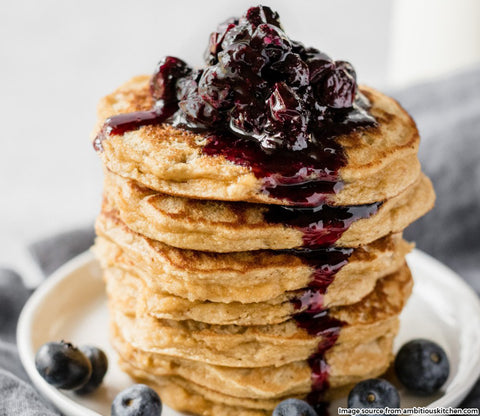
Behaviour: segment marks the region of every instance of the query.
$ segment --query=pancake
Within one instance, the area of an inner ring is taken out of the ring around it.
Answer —
[[[303,232],[296,228],[279,223],[270,223],[265,220],[264,216],[268,210],[268,206],[256,204],[195,200],[160,194],[140,186],[135,182],[121,177],[110,172],[106,172],[104,188],[104,194],[109,204],[118,210],[120,218],[131,229],[152,239],[160,241],[175,247],[204,251],[229,252],[269,249],[282,249],[297,248],[303,246]],[[423,173],[414,184],[402,193],[384,202],[379,208],[377,213],[368,218],[356,220],[334,244],[339,247],[356,247],[367,244],[392,233],[400,232],[411,223],[426,213],[433,207],[435,196],[430,180]]]
[[[118,212],[105,204],[97,220],[96,225],[97,238],[94,250],[103,268],[120,268],[125,273],[140,277],[146,285],[152,297],[157,293],[166,292],[191,301],[231,302],[248,303],[269,301],[278,297],[282,303],[289,298],[285,293],[304,288],[311,282],[315,271],[313,267],[296,255],[266,251],[230,253],[213,253],[179,249],[148,238],[132,231],[119,219]],[[355,303],[372,291],[376,281],[400,268],[404,257],[410,250],[412,246],[402,239],[401,234],[394,234],[354,250],[344,265],[338,270],[332,283],[328,287],[322,303],[327,307]]]
[[[235,201],[245,201],[272,204],[288,204],[288,202],[269,197],[261,191],[262,183],[249,168],[236,165],[219,156],[212,157],[202,154],[207,137],[174,128],[168,125],[158,125],[145,127],[119,135],[111,135],[103,143],[104,150],[100,155],[105,166],[110,170],[126,178],[135,180],[147,187],[162,193],[192,198]],[[347,159],[347,165],[339,170],[340,180],[344,182],[343,189],[329,197],[330,203],[336,205],[352,205],[370,203],[388,199],[402,192],[416,180],[421,169],[417,157],[419,137],[414,121],[396,101],[369,87],[359,88],[372,102],[371,114],[378,120],[378,126],[354,132],[336,139],[344,148]],[[139,76],[132,79],[114,92],[101,100],[98,109],[98,123],[93,134],[93,138],[99,132],[105,119],[117,114],[151,109],[153,105],[148,86],[149,76]]]
[[[272,399],[264,398],[238,397],[226,393],[233,384],[238,385],[235,379],[224,385],[218,390],[214,390],[186,379],[180,376],[168,376],[157,374],[155,370],[144,370],[132,364],[132,360],[126,361],[121,358],[119,362],[121,368],[138,381],[149,384],[158,391],[165,403],[174,409],[184,412],[192,412],[196,414],[216,416],[237,414],[242,415],[270,415],[272,411],[279,402],[288,398],[305,398],[306,393],[289,394],[285,396]],[[386,371],[391,361],[391,355],[389,351],[392,347],[392,337],[384,337],[359,347],[355,352],[354,357],[359,359],[360,365],[349,360],[343,362],[359,367],[366,364],[370,367],[361,377],[351,377],[352,383],[368,378],[377,377]],[[257,390],[259,385],[264,386],[271,383],[268,376],[248,377],[253,370],[254,376],[257,371],[263,369],[232,369],[231,373],[235,371],[244,384],[246,378],[254,382],[252,387]],[[337,387],[331,386],[324,394],[324,400],[331,400],[343,396],[351,386],[350,384]],[[309,388],[309,368],[303,366],[303,381],[305,388]],[[279,367],[279,379],[283,381],[289,373],[282,374],[283,367]],[[330,376],[329,380],[334,380],[335,376]],[[158,373],[162,373],[161,369]]]
[[[118,297],[114,292],[110,297],[111,319],[119,329],[122,337],[134,347],[146,351],[199,361],[211,364],[233,367],[252,367],[277,366],[300,360],[305,360],[316,351],[320,342],[329,340],[329,331],[324,332],[318,336],[311,335],[305,330],[299,327],[293,319],[274,325],[241,326],[235,325],[213,325],[190,320],[179,321],[154,318],[148,315],[130,316],[125,311],[125,305],[121,302],[122,292]],[[406,265],[397,272],[378,281],[373,292],[356,304],[329,309],[329,316],[344,322],[334,348],[347,350],[355,345],[367,343],[388,333],[396,332],[398,325],[398,316],[411,292],[412,282],[410,271]]]
[[[253,302],[249,303],[229,302],[230,303],[193,301],[161,291],[153,291],[145,284],[143,280],[131,272],[127,272],[117,267],[111,267],[104,270],[104,277],[107,287],[107,293],[112,302],[126,314],[132,316],[147,314],[155,318],[171,320],[192,320],[209,324],[254,326],[255,325],[271,325],[287,321],[295,313],[299,313],[307,310],[309,305],[295,306],[293,301],[302,298],[305,290],[287,292],[277,297],[264,302]]]
[[[312,381],[311,368],[306,360],[294,362],[278,367],[274,366],[251,368],[234,368],[207,364],[195,361],[142,351],[133,347],[122,339],[117,328],[113,324],[111,340],[114,347],[124,363],[129,363],[132,367],[149,373],[153,376],[181,377],[190,382],[211,390],[224,392],[233,397],[247,399],[279,399],[283,397],[305,395],[311,391]],[[328,351],[325,357],[326,362],[329,367],[328,381],[331,389],[351,385],[363,379],[379,374],[387,368],[391,360],[391,349],[394,335],[390,334],[374,340],[367,344],[361,344],[352,348],[348,353],[334,348]]]

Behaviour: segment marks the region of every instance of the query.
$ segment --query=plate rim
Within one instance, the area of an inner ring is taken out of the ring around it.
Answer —
[[[46,296],[63,280],[68,278],[75,270],[85,266],[95,260],[93,253],[89,249],[73,258],[60,267],[38,287],[27,301],[22,310],[17,325],[17,331],[16,336],[18,352],[21,362],[33,385],[37,390],[57,408],[61,411],[68,414],[74,414],[77,416],[103,416],[98,413],[81,405],[73,400],[67,397],[54,387],[48,384],[40,375],[35,367],[34,352],[31,337],[31,329],[35,311],[39,307]]]
[[[477,309],[480,317],[480,296],[476,293],[472,287],[468,285],[464,279],[457,273],[440,261],[419,249],[414,248],[406,257],[408,264],[417,262],[427,264],[429,269],[438,270],[443,280],[447,280],[453,282],[458,289],[462,291],[472,309]],[[469,372],[463,377],[468,378],[467,382],[460,386],[456,386],[445,395],[439,398],[427,406],[428,408],[443,407],[451,407],[453,402],[456,407],[468,395],[475,383],[480,377],[480,355],[476,355],[476,359],[472,359]],[[480,339],[480,327],[476,334],[477,338]],[[414,268],[412,268],[412,274],[414,274]]]
[[[36,311],[41,305],[45,297],[62,281],[70,276],[74,271],[91,263],[96,260],[92,252],[87,250],[67,262],[58,269],[39,286],[27,301],[22,310],[17,325],[16,339],[20,360],[34,387],[57,408],[63,412],[77,416],[103,416],[98,413],[81,405],[65,395],[42,379],[35,367],[32,340],[32,322]],[[418,249],[414,249],[406,257],[410,266],[418,262],[423,263],[439,271],[448,280],[454,283],[459,290],[466,294],[472,307],[480,310],[480,298],[472,288],[454,271],[430,255]],[[427,407],[451,406],[453,402],[459,404],[467,395],[480,375],[480,356],[471,364],[469,373],[464,376],[469,378],[463,385],[456,387],[440,398],[431,403]]]

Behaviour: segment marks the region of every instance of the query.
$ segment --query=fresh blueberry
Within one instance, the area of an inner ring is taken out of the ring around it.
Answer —
[[[136,384],[124,390],[117,395],[114,400],[111,407],[111,416],[160,416],[162,412],[162,403],[159,396],[154,390],[147,386],[142,384]]]
[[[395,359],[395,369],[398,379],[410,390],[419,395],[430,395],[439,389],[446,381],[449,375],[450,368],[448,358],[444,350],[437,344],[431,341],[423,339],[417,339],[409,342],[402,346]]]
[[[348,407],[351,408],[386,408],[384,407],[396,408],[400,407],[400,398],[397,389],[387,381],[382,379],[368,379],[357,384],[350,392],[348,398]]]
[[[100,349],[94,346],[82,346],[79,348],[89,360],[92,368],[92,373],[90,378],[86,384],[79,389],[74,392],[82,395],[84,394],[88,394],[92,392],[98,388],[102,382],[105,375],[108,369],[108,360],[106,354]]]
[[[296,399],[287,399],[278,404],[274,410],[272,416],[317,416],[317,412],[306,402],[302,400]]]
[[[78,349],[69,343],[62,341],[60,342],[50,342],[41,346],[37,352],[35,358],[35,365],[40,375],[50,384],[60,389],[70,390],[80,388],[88,382],[92,373],[92,367],[88,358]]]

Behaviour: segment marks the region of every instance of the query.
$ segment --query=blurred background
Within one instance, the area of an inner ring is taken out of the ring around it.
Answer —
[[[162,55],[175,55],[195,65],[200,65],[209,34],[218,23],[231,16],[239,15],[256,2],[251,0],[226,1],[222,0],[131,1],[117,0],[19,0],[0,3],[0,116],[1,120],[0,181],[0,265],[15,266],[33,285],[39,275],[35,265],[26,260],[25,248],[28,244],[52,233],[92,223],[100,205],[102,181],[100,163],[89,141],[90,132],[95,122],[97,100],[134,75],[151,72]],[[346,59],[354,64],[360,81],[392,93],[474,67],[480,63],[480,2],[476,0],[297,0],[265,0],[265,4],[279,11],[285,29],[290,36],[326,52],[336,59]]]

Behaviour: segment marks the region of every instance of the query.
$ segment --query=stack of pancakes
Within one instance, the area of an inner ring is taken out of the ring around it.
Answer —
[[[339,171],[343,189],[329,197],[329,205],[346,207],[364,205],[371,208],[368,214],[352,222],[333,245],[316,250],[303,250],[305,229],[267,219],[271,209],[286,204],[262,192],[262,183],[249,168],[232,163],[220,156],[209,156],[201,152],[207,137],[164,125],[145,126],[119,135],[110,134],[102,143],[101,157],[105,166],[104,203],[96,224],[98,236],[94,250],[104,272],[111,313],[111,337],[123,369],[133,377],[155,387],[166,404],[176,409],[203,415],[269,415],[279,402],[288,397],[331,399],[361,380],[382,375],[392,360],[392,344],[399,327],[398,317],[411,292],[412,278],[404,257],[412,247],[402,237],[402,230],[433,207],[434,194],[430,181],[421,173],[417,155],[419,137],[414,122],[395,101],[366,86],[360,90],[369,98],[378,125],[336,138],[343,147],[348,163]],[[150,109],[153,104],[148,88],[148,77],[136,77],[100,102],[98,132],[107,116]],[[316,223],[315,233],[323,226]]]

